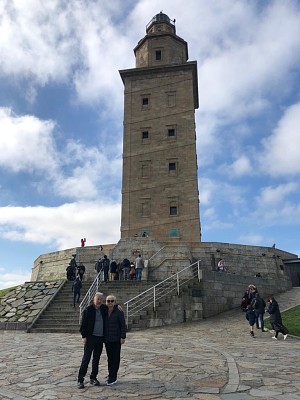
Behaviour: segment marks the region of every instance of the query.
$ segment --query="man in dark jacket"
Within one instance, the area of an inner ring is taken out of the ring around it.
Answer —
[[[257,292],[254,299],[253,299],[251,304],[255,312],[256,318],[256,325],[257,329],[261,328],[262,332],[266,332],[266,330],[264,328],[264,316],[266,305],[266,304],[263,298],[261,297],[260,296],[258,292]],[[259,321],[260,323],[260,328],[259,325]]]
[[[97,373],[98,375],[100,357],[102,353],[104,339],[105,325],[107,318],[107,308],[105,304],[102,304],[105,296],[101,293],[97,292],[94,297],[93,303],[85,309],[82,316],[82,320],[80,328],[80,332],[82,336],[82,341],[84,344],[84,353],[78,375],[78,389],[84,389],[84,380],[92,354],[93,354],[92,365],[92,370],[90,376],[90,384],[96,386],[101,385],[97,379]]]

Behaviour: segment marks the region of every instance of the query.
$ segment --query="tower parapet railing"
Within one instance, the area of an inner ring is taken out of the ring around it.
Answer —
[[[201,260],[198,261],[186,267],[157,284],[136,296],[124,303],[125,309],[127,327],[128,326],[130,317],[139,316],[143,310],[147,308],[152,305],[154,312],[157,308],[158,300],[162,299],[172,292],[176,292],[179,297],[182,286],[193,279],[197,278],[199,283],[202,279],[202,271],[200,268],[200,264]]]

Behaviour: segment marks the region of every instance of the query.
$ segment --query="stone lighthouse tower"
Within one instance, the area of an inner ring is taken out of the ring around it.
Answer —
[[[197,61],[188,61],[188,47],[186,42],[176,34],[175,23],[165,14],[161,12],[155,16],[146,27],[146,36],[140,40],[134,51],[136,59],[136,68],[119,71],[124,84],[124,123],[121,239],[137,236],[148,236],[158,241],[201,242],[198,191],[195,121],[195,111],[198,107]]]

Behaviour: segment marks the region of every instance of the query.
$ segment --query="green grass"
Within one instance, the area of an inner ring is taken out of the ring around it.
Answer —
[[[4,289],[2,289],[0,291],[0,298],[4,297],[5,295],[16,288],[18,286],[13,287]]]
[[[300,337],[300,305],[297,306],[291,309],[281,313],[283,324],[285,326],[288,328],[290,334],[296,336]],[[268,329],[272,329],[268,318],[265,322],[265,324]]]

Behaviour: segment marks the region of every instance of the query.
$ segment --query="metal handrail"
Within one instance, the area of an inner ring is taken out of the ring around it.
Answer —
[[[104,274],[102,269],[97,275],[80,304],[79,307],[79,323],[81,322],[82,314],[84,310],[91,302],[96,292],[97,292],[99,287],[99,283],[103,281],[104,279]]]
[[[180,293],[180,288],[182,285],[195,278],[200,282],[202,278],[202,270],[200,270],[200,264],[201,260],[198,261],[184,268],[180,271],[172,275],[159,283],[148,289],[124,303],[124,305],[126,308],[126,322],[128,326],[130,316],[140,315],[140,312],[151,305],[153,305],[153,310],[155,311],[157,305],[157,301],[171,292],[176,290],[178,296]]]
[[[157,256],[157,254],[161,252],[166,246],[165,245],[162,247],[155,253],[149,258],[148,262],[150,262],[151,259]]]

